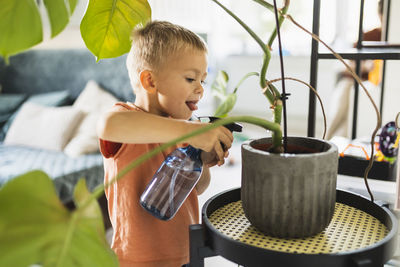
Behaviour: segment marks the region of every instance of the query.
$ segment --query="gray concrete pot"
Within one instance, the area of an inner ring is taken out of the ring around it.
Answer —
[[[245,214],[251,224],[269,236],[282,237],[304,237],[311,236],[320,232],[329,224],[334,212],[336,197],[336,186],[338,163],[338,156],[337,147],[332,143],[314,138],[300,137],[288,137],[288,147],[300,146],[317,152],[314,153],[292,154],[274,154],[254,148],[271,144],[271,138],[266,138],[247,141],[242,145],[242,175],[241,198]]]

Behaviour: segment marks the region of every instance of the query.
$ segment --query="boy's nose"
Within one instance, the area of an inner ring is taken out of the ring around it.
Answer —
[[[195,92],[196,94],[200,94],[202,98],[204,91],[204,89],[202,85],[200,83],[198,86],[196,86]]]

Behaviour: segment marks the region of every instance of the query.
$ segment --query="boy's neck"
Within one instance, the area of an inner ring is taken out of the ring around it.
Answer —
[[[138,108],[148,113],[155,114],[155,115],[168,117],[168,115],[160,114],[157,110],[157,99],[156,101],[157,96],[152,97],[148,96],[149,97],[138,97],[136,98],[134,103],[133,104]]]
[[[150,105],[144,103],[136,100],[135,101],[133,104],[135,107],[143,111],[150,113]]]

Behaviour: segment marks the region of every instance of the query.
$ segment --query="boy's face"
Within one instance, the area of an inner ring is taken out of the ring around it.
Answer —
[[[154,111],[159,115],[164,116],[170,116],[177,119],[189,119],[191,116],[193,111],[197,109],[197,102],[202,98],[204,90],[203,85],[207,75],[207,58],[205,52],[195,49],[186,48],[173,55],[166,59],[162,66],[157,73],[156,77],[157,103]]]

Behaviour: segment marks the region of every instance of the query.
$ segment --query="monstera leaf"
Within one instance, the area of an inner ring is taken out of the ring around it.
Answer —
[[[0,55],[5,58],[5,61],[8,62],[8,57],[32,47],[43,40],[43,28],[39,11],[37,1],[33,0],[0,0]],[[51,36],[54,37],[62,31],[68,23],[69,19],[77,4],[77,0],[70,0],[66,1],[62,0],[44,0],[43,2],[49,17],[51,32]]]
[[[88,49],[99,59],[117,57],[126,53],[130,50],[131,44],[130,38],[131,32],[136,25],[146,23],[151,17],[151,9],[147,0],[90,0],[88,8],[82,21],[80,27],[82,37]]]
[[[57,266],[61,267],[80,266],[118,266],[117,258],[108,245],[105,239],[104,230],[100,208],[95,200],[85,204],[90,195],[86,187],[85,180],[80,180],[74,190],[74,200],[78,208],[72,212],[66,209],[57,196],[52,180],[44,173],[40,171],[33,171],[13,179],[4,185],[0,190],[0,266],[26,267],[36,263],[45,266]]]

